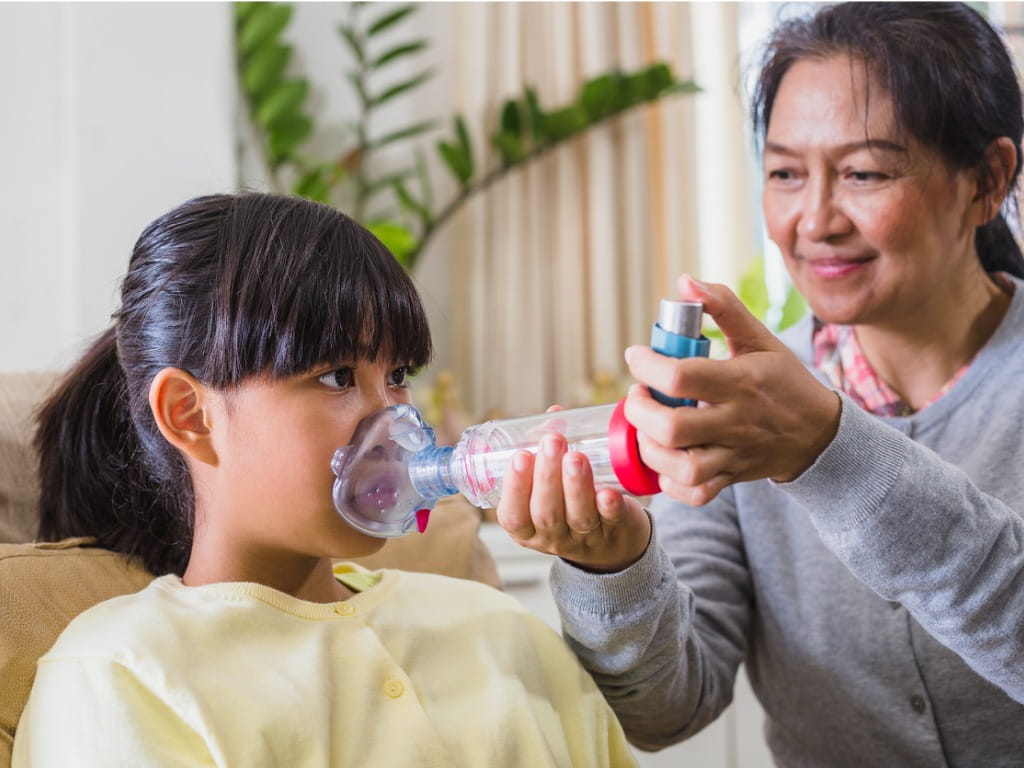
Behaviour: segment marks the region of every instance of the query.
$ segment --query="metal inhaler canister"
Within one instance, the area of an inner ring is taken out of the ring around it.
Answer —
[[[710,341],[701,334],[703,307],[702,302],[662,299],[659,305],[659,318],[652,326],[651,339],[651,347],[661,354],[676,358],[709,357]],[[652,396],[663,404],[675,407],[682,406],[696,406],[696,400],[681,398],[673,398],[651,388]]]

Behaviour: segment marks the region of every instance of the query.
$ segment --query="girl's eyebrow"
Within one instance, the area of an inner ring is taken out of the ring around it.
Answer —
[[[841,154],[847,154],[865,149],[906,154],[908,150],[906,146],[884,139],[867,139],[859,141],[850,142],[836,146],[833,150]],[[767,141],[764,146],[765,152],[795,157],[801,154],[783,144]]]

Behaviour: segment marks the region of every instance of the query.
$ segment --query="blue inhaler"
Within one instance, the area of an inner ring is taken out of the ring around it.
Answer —
[[[503,476],[513,455],[522,449],[535,453],[544,435],[557,432],[566,438],[569,451],[584,453],[591,465],[596,487],[610,487],[639,497],[660,491],[657,474],[644,465],[640,457],[635,428],[624,418],[625,399],[617,403],[487,422],[467,428],[455,446],[436,446],[435,434],[412,405],[393,405],[369,416],[357,426],[351,445],[338,449],[331,464],[336,477],[333,490],[334,503],[340,515],[357,530],[378,537],[397,537],[416,529],[423,532],[433,505],[444,497],[460,493],[471,503],[484,509],[498,506]],[[661,301],[658,320],[652,328],[651,346],[660,353],[679,358],[708,355],[709,341],[700,334],[702,306],[699,302]],[[676,399],[651,391],[659,401],[672,406],[695,405],[694,401]]]

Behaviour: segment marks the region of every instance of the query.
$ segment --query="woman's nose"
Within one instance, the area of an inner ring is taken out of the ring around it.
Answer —
[[[825,180],[819,179],[813,181],[806,186],[801,203],[800,219],[798,223],[798,234],[806,240],[820,241],[845,232],[849,227],[849,221],[835,197],[833,187]]]

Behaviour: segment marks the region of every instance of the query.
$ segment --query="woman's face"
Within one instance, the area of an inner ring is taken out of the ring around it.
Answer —
[[[943,287],[981,275],[973,244],[974,226],[969,211],[975,192],[972,173],[951,171],[934,153],[926,151],[909,137],[897,138],[891,100],[876,81],[867,79],[862,62],[839,56],[830,59],[797,61],[785,74],[778,90],[766,136],[764,208],[769,235],[780,248],[793,281],[819,318],[832,323],[881,325],[893,328],[953,309]]]
[[[342,521],[333,505],[331,460],[337,448],[348,444],[356,427],[364,417],[388,405],[411,402],[407,367],[389,361],[363,362],[324,366],[306,374],[287,379],[248,382],[223,397],[223,407],[218,409],[221,429],[214,428],[214,444],[220,463],[217,474],[221,489],[221,507],[233,509],[229,530],[243,542],[262,547],[288,549],[297,554],[327,557],[356,557],[377,551],[384,541],[355,531]]]

